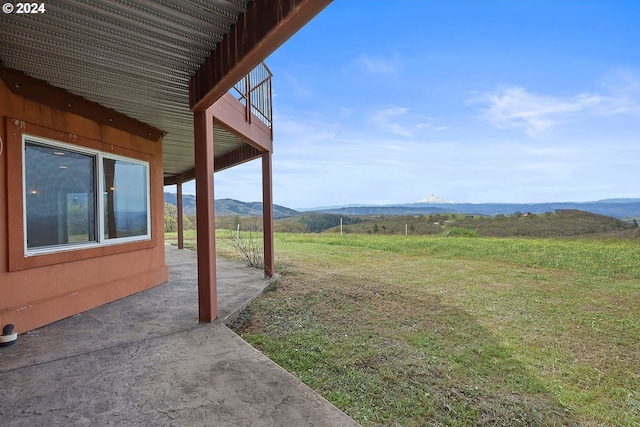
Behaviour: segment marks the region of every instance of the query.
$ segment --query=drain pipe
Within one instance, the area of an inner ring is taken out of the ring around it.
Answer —
[[[17,333],[13,332],[14,328],[14,324],[7,324],[3,329],[0,338],[0,347],[6,347],[11,346],[15,344],[17,339]]]

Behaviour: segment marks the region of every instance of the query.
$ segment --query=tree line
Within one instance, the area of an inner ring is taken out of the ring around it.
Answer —
[[[308,233],[339,232],[341,220],[343,233],[370,234],[395,234],[464,236],[503,237],[519,236],[528,237],[562,237],[617,233],[624,235],[640,236],[640,231],[636,218],[631,222],[578,210],[572,209],[536,214],[517,211],[510,215],[483,216],[479,215],[445,214],[385,216],[380,215],[356,216],[321,213],[307,214],[274,220],[274,232]],[[225,215],[216,217],[216,228],[234,230],[240,225],[240,229],[246,231],[262,231],[262,219],[258,216]],[[173,205],[165,203],[165,232],[177,232],[177,208]],[[186,230],[196,229],[196,216],[185,216],[184,222]]]

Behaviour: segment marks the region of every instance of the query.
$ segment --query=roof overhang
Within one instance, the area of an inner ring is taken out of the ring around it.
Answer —
[[[193,111],[205,111],[234,85],[332,1],[327,0],[178,0],[153,2],[138,0],[123,1],[113,0],[52,0],[45,3],[46,12],[26,15],[0,14],[0,61],[4,67],[16,70],[61,89],[53,96],[58,101],[68,95],[82,98],[110,109],[123,120],[125,116],[148,125],[149,129],[167,134],[163,137],[164,175],[176,176],[193,169]],[[235,140],[233,149],[222,142],[214,156],[229,156],[230,152],[240,149],[241,140]],[[78,109],[77,114],[86,115],[87,111]]]

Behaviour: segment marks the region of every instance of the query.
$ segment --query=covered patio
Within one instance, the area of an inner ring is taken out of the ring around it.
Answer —
[[[0,353],[0,417],[6,426],[58,425],[319,426],[357,426],[355,422],[234,334],[223,323],[261,292],[274,272],[272,228],[271,159],[273,151],[269,70],[261,61],[318,14],[331,0],[231,0],[119,1],[58,0],[45,3],[33,14],[2,13],[0,17],[0,225],[6,232],[0,233],[0,327],[10,329]],[[265,268],[261,271],[215,258],[214,172],[254,159],[261,159],[264,214]],[[198,253],[164,245],[163,187],[196,179]]]
[[[21,336],[17,344],[0,352],[0,411],[3,426],[64,425],[287,426],[354,426],[358,424],[241,339],[225,326],[224,322],[263,290],[267,283],[260,271],[223,259],[218,259],[219,320],[211,324],[196,322],[197,307],[196,278],[196,253],[167,246],[166,251],[171,278],[170,282],[43,327]]]
[[[165,282],[167,278],[163,240],[163,186],[176,184],[179,194],[183,183],[195,179],[197,204],[197,320],[210,323],[219,317],[216,276],[214,172],[261,158],[263,200],[264,276],[274,275],[272,220],[272,168],[271,73],[262,61],[329,4],[331,0],[259,0],[91,1],[59,0],[46,3],[30,14],[0,13],[0,186],[0,222],[7,231],[0,236],[0,325],[13,325],[19,334]]]

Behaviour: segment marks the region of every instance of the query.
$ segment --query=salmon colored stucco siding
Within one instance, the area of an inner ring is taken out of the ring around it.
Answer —
[[[16,332],[22,333],[168,281],[168,270],[165,263],[164,242],[162,147],[161,138],[154,140],[142,137],[144,128],[134,134],[82,116],[48,106],[45,98],[39,101],[27,99],[9,90],[0,78],[0,134],[2,149],[0,153],[0,327],[14,323]],[[22,133],[38,136],[118,155],[149,162],[151,226],[151,239],[142,241],[40,255],[24,256],[24,243],[22,162]],[[111,110],[103,109],[106,118]],[[93,109],[102,107],[92,104]]]

